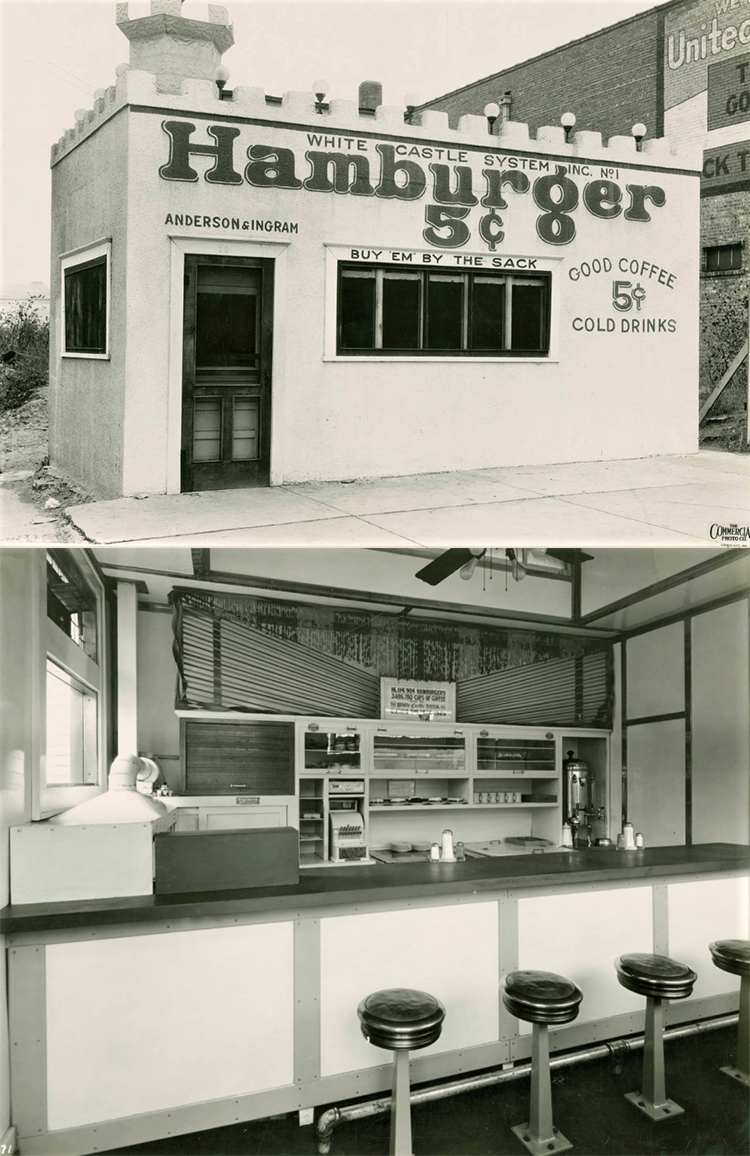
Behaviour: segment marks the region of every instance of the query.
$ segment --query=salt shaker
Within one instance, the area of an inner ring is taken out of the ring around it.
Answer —
[[[431,847],[430,854],[430,862],[440,862],[440,847],[438,843],[434,842]]]
[[[642,833],[636,833],[635,840],[635,844],[637,849],[643,849],[645,844],[644,843],[644,837]]]
[[[445,829],[442,834],[442,852],[441,857],[444,862],[456,862],[453,847],[453,835],[452,830]]]

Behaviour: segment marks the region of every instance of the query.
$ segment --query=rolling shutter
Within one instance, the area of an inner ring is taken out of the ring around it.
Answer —
[[[366,672],[294,642],[275,637],[225,617],[219,619],[185,606],[182,613],[181,664],[184,704],[190,706],[206,706],[216,709],[237,709],[260,713],[316,715],[335,717],[378,717],[379,679]]]
[[[607,726],[612,705],[609,655],[604,650],[571,658],[558,659],[503,671],[459,682],[457,688],[457,718],[463,722],[551,726]]]

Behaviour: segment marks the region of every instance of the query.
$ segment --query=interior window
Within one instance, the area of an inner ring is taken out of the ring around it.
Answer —
[[[68,551],[55,549],[47,551],[47,615],[92,661],[97,661],[97,629],[96,598]]]
[[[97,782],[96,695],[52,660],[48,659],[46,675],[46,763],[45,778],[47,786],[77,785]]]

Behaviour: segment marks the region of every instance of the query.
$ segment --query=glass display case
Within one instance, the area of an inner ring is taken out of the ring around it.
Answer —
[[[324,773],[333,772],[360,772],[362,764],[362,736],[360,731],[349,726],[339,730],[306,729],[303,738],[303,759],[302,770]]]
[[[500,774],[504,776],[522,775],[532,777],[556,776],[556,744],[554,738],[546,739],[519,737],[491,737],[485,732],[477,737],[477,760],[476,773],[481,776]]]
[[[427,733],[398,729],[378,727],[373,737],[372,761],[374,774],[407,773],[413,775],[437,773],[447,777],[451,775],[461,776],[467,774],[467,750],[465,732],[458,730]]]

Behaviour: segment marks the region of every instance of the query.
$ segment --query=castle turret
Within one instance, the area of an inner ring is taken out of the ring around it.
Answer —
[[[181,14],[181,0],[151,0],[151,15],[132,20],[128,19],[128,3],[118,3],[116,11],[117,25],[130,42],[130,68],[156,74],[157,91],[180,94],[182,80],[189,78],[212,80],[223,55],[234,43],[233,31],[226,8],[220,5],[208,5],[209,22],[183,18]]]

